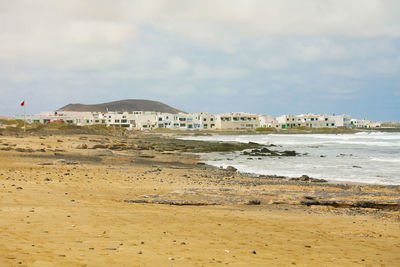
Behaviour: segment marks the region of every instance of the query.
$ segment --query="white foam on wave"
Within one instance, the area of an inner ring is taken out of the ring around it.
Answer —
[[[386,162],[396,163],[400,163],[400,158],[379,158],[371,157],[370,159],[371,161]]]
[[[238,142],[243,143],[254,142],[262,144],[273,144],[285,146],[301,146],[307,143],[309,145],[333,145],[337,144],[348,145],[376,146],[391,147],[400,147],[400,134],[396,133],[372,133],[370,134],[362,132],[364,133],[348,134],[339,134],[335,135],[331,134],[306,134],[286,135],[280,134],[258,135],[230,136],[223,135],[205,136],[189,136],[181,137],[178,139],[191,140],[218,141],[227,142]]]

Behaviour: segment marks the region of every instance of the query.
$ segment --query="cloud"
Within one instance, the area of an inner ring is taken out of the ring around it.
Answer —
[[[1,0],[0,5],[1,9],[0,18],[0,59],[35,64],[53,65],[63,68],[100,68],[121,63],[128,51],[127,47],[136,44],[146,34],[140,31],[142,25],[149,25],[157,31],[174,36],[194,45],[223,51],[227,53],[234,53],[241,45],[243,39],[256,41],[260,39],[281,36],[313,36],[317,35],[355,37],[400,37],[400,5],[397,1],[359,0],[317,0],[291,1],[287,0],[275,1],[258,0],[250,1],[226,0],[184,1],[173,0],[167,1],[156,0],[152,1],[114,1],[100,0],[80,1],[76,0],[62,1],[41,0],[37,1],[11,1]],[[305,58],[320,56],[320,47],[329,46],[323,38],[317,46],[297,44]],[[331,52],[340,55],[344,51],[337,49]]]
[[[5,107],[27,95],[38,100],[35,111],[56,108],[69,102],[102,102],[124,98],[144,98],[162,100],[185,110],[201,110],[205,107],[225,111],[253,107],[255,102],[268,113],[270,108],[275,112],[298,105],[317,108],[316,101],[332,99],[330,105],[340,108],[342,101],[350,101],[354,96],[373,97],[373,89],[384,83],[388,97],[397,96],[400,70],[400,2],[396,0],[323,0],[282,1],[258,0],[206,0],[202,1],[154,0],[150,1],[72,0],[67,1],[29,0],[12,1],[0,0],[0,90]]]

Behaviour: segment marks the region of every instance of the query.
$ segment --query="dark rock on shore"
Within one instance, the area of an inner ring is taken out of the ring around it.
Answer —
[[[264,147],[260,149],[254,149],[250,151],[244,151],[242,154],[242,155],[258,157],[260,156],[265,157],[270,156],[268,157],[279,156],[295,156],[300,155],[295,151],[288,150],[282,151],[274,151],[269,149],[265,147]]]
[[[354,202],[350,201],[345,201],[325,200],[307,199],[302,201],[301,200],[300,204],[308,206],[316,205],[319,206],[329,206],[337,208],[368,208],[377,209],[396,210],[400,210],[400,204],[398,203],[383,203],[372,201],[358,201]]]
[[[289,181],[299,181],[303,182],[320,183],[326,183],[327,181],[328,180],[320,179],[312,178],[306,175],[302,175],[301,177],[297,178],[290,178]]]

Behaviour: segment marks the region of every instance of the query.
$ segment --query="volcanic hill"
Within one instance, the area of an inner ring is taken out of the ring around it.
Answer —
[[[123,100],[110,102],[99,104],[92,104],[88,105],[84,104],[69,104],[57,110],[59,111],[69,111],[92,112],[96,112],[119,111],[126,111],[130,112],[135,111],[150,111],[168,113],[177,114],[175,113],[183,112],[179,110],[160,102],[156,101],[137,99],[129,99]]]

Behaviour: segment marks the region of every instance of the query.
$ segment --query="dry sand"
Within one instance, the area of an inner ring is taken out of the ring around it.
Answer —
[[[21,138],[8,136],[0,136],[0,148],[12,147],[9,151],[0,150],[0,266],[251,266],[400,266],[400,231],[398,210],[352,209],[326,207],[304,206],[295,201],[293,195],[311,195],[317,190],[344,192],[355,190],[337,187],[309,186],[278,184],[274,185],[245,183],[249,178],[193,165],[196,159],[188,153],[165,154],[161,151],[111,151],[104,149],[77,149],[78,144],[99,145],[100,136],[90,136],[86,139],[76,135],[64,136],[33,136]],[[187,206],[123,202],[137,199],[179,201],[186,200],[190,203],[217,205]],[[366,188],[361,190],[380,191],[371,198],[398,201],[398,188]],[[261,205],[246,205],[248,200],[261,199]]]

